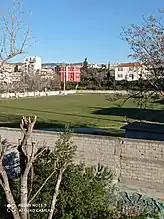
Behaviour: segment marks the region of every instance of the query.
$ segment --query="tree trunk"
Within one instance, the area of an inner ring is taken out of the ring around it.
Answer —
[[[49,214],[48,219],[52,219],[55,209],[57,199],[59,192],[60,185],[62,180],[62,176],[65,170],[65,168],[63,169],[61,169],[58,176],[57,182],[55,188],[55,192],[54,192],[51,204],[51,210]]]
[[[21,207],[21,211],[20,215],[21,213],[21,218],[23,219],[27,219],[27,209],[28,211],[27,204],[27,191],[28,193],[27,188],[27,177],[23,176],[22,175],[21,182],[21,195],[20,199]]]
[[[34,160],[35,150],[34,151],[34,147],[33,143],[30,149],[31,149],[29,152],[27,148],[28,146],[27,142],[30,137],[34,126],[36,121],[36,117],[35,115],[33,122],[31,122],[31,118],[27,119],[28,118],[24,117],[23,118],[20,125],[21,129],[24,134],[24,136],[22,140],[20,146],[19,144],[18,150],[20,154],[20,158],[23,157],[22,158],[22,163],[20,159],[21,175],[21,180],[20,197],[20,201],[21,207],[20,205],[21,214],[20,212],[21,218],[22,219],[27,219],[28,217],[28,209],[29,211],[28,204],[28,178],[29,172],[31,168],[32,164]]]
[[[29,211],[28,204],[28,176],[30,169],[31,165],[27,165],[24,173],[21,177],[21,184],[20,195],[21,211],[21,219],[27,219],[28,217],[28,209]]]
[[[19,216],[19,211],[16,204],[14,200],[14,198],[11,191],[8,179],[8,177],[5,170],[4,170],[2,166],[1,167],[1,174],[4,182],[3,185],[3,189],[4,189],[7,201],[11,206],[11,211],[13,215],[14,219],[21,219],[20,214]]]

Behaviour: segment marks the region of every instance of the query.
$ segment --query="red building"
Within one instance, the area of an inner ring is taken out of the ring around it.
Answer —
[[[65,77],[65,81],[72,82],[80,82],[80,70],[81,66],[65,65],[67,66],[60,66],[59,73],[60,71],[60,80],[63,81],[64,81],[64,75]]]

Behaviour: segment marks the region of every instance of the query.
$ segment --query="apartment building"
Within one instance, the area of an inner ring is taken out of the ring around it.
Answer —
[[[19,82],[20,81],[22,76],[22,72],[14,72],[4,71],[0,73],[0,83],[3,83],[10,84],[15,82]]]
[[[0,83],[10,84],[14,82],[20,81],[21,80],[22,72],[16,71],[18,72],[15,72],[15,68],[16,64],[12,63],[5,63],[3,66],[3,68],[1,68],[0,75]]]
[[[116,67],[115,68],[115,80],[119,81],[123,80],[130,81],[134,81],[139,80],[139,78],[143,77],[143,69],[141,65],[137,63],[121,63]]]
[[[76,65],[68,65],[64,66],[59,66],[59,69],[58,69],[60,76],[60,80],[63,81],[64,81],[65,78],[65,81],[74,82],[80,82],[80,76],[81,70],[80,72],[81,66],[79,65],[80,66]]]
[[[101,69],[102,68],[102,64],[97,64],[91,63],[93,64],[88,64],[89,69],[90,68],[94,68]]]
[[[43,68],[39,71],[39,75],[40,75],[42,79],[53,79],[55,74],[56,74],[55,70],[46,68],[43,69]]]
[[[41,70],[42,67],[41,62],[41,57],[35,56],[29,56],[31,57],[26,57],[24,60],[24,64],[23,69],[24,73],[30,74],[30,75],[35,73],[37,70]]]

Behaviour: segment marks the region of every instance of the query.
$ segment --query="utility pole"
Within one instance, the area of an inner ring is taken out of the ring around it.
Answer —
[[[66,82],[66,68],[64,67],[66,67],[65,63],[62,64],[63,70],[63,91],[65,96],[65,92]]]
[[[64,78],[63,82],[64,82],[63,86],[64,96],[65,94],[65,78],[66,74],[64,70],[64,76],[63,74]]]

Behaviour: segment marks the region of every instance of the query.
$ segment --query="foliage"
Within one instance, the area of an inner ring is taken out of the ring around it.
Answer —
[[[52,76],[51,74],[51,77],[44,77],[38,70],[37,72],[31,75],[25,74],[22,72],[20,72],[21,76],[20,75],[20,80],[14,82],[9,84],[3,83],[1,81],[0,87],[1,85],[1,92],[24,92],[37,91],[56,90],[60,90],[61,86],[60,82],[59,75],[54,72]]]
[[[109,83],[110,79],[108,73],[108,69],[100,68],[102,69],[91,68],[87,67],[87,68],[82,67],[81,70],[81,80],[79,84],[79,89],[81,89],[81,87],[85,87],[87,89],[97,90],[98,89],[104,89],[108,87],[109,87]]]
[[[34,165],[34,177],[32,193],[29,198],[31,198],[38,190],[45,180],[54,170],[54,164],[57,170],[63,166],[63,161],[70,161],[63,175],[55,213],[55,218],[60,219],[109,219],[147,219],[148,214],[143,212],[137,216],[134,211],[124,211],[124,207],[123,209],[116,205],[115,187],[112,183],[113,176],[109,169],[99,164],[96,166],[85,167],[82,163],[77,165],[72,163],[72,159],[76,148],[70,140],[70,135],[68,132],[61,134],[56,144],[55,150],[45,150],[40,157],[39,156]],[[37,206],[41,205],[41,208],[49,209],[50,207],[51,201],[58,175],[58,171],[56,171],[54,175],[47,182],[40,192],[31,203],[32,205]],[[15,199],[19,198],[19,194],[18,181],[10,181],[11,186]],[[47,219],[47,213],[45,212],[40,213],[34,212],[36,213],[31,213],[31,217],[35,219],[40,219],[38,218]],[[0,206],[3,210],[6,203],[4,193],[0,191]],[[1,211],[1,218],[10,218],[10,214],[6,212]],[[158,218],[151,213],[152,218]],[[33,208],[40,208],[38,207],[30,207]],[[124,203],[123,208],[126,203]]]
[[[76,165],[72,163],[66,170],[63,176],[55,214],[55,218],[60,219],[100,219],[147,219],[148,214],[142,213],[139,215],[133,214],[135,213],[131,211],[125,212],[115,205],[114,187],[112,184],[112,175],[110,171],[99,164],[97,168],[95,166],[87,167],[83,164]],[[39,187],[45,177],[46,178],[53,169],[53,165],[55,158],[54,154],[48,150],[44,152],[40,161],[35,164],[35,182],[34,180],[35,187]],[[42,190],[42,191],[34,201],[36,205],[41,203],[46,204],[47,209],[51,201],[52,189],[56,181],[56,175],[54,175],[53,179],[49,180],[46,186]],[[40,213],[34,213],[31,217],[35,219],[40,218]],[[46,218],[46,213],[42,213],[42,219]],[[152,219],[158,218],[158,217],[152,214]]]
[[[58,211],[55,218],[60,218],[64,219],[68,217],[69,218],[77,218],[81,219],[86,218],[98,218],[101,212],[108,212],[108,208],[109,204],[108,199],[109,197],[106,196],[106,187],[111,184],[112,176],[111,172],[99,165],[97,169],[94,167],[90,167],[86,168],[82,165],[78,165],[76,166],[72,166],[69,168],[64,176],[61,188],[60,198],[58,204]]]
[[[56,185],[59,183],[59,177],[61,176],[61,180],[63,179],[63,175],[67,167],[72,164],[73,158],[75,154],[76,148],[76,147],[69,137],[71,137],[70,132],[70,131],[66,129],[65,132],[61,133],[58,140],[56,142],[54,147],[50,150],[46,150],[39,159],[35,161],[34,168],[34,180],[33,184],[34,186],[31,192],[31,194],[29,198],[29,203],[33,203],[32,204],[37,202],[37,204],[44,203],[44,205],[48,209],[52,208],[51,207],[52,198],[56,192],[56,198],[58,198],[58,193]],[[45,213],[44,215],[46,219],[47,214]],[[62,170],[63,170],[62,175],[60,175]],[[60,186],[59,184],[59,188],[60,190]]]
[[[125,80],[119,81],[115,81],[114,76],[114,70],[113,70],[108,67],[108,69],[106,66],[102,66],[102,68],[96,68],[90,67],[89,68],[88,63],[86,58],[81,69],[81,81],[80,81],[78,89],[100,90],[107,90],[105,89],[114,90],[130,90],[139,91],[146,90],[151,88],[150,84],[148,81],[141,79],[140,79],[137,81],[123,81]],[[68,90],[70,88],[69,83],[67,86]]]
[[[13,219],[12,213],[7,211],[7,206],[8,202],[7,202],[5,194],[1,186],[0,187],[0,218],[3,219]],[[19,204],[20,187],[19,186],[19,179],[10,179],[10,184],[11,190],[15,199],[17,204]]]
[[[128,218],[129,217],[144,218],[154,218],[159,219],[159,214],[162,209],[162,205],[160,209],[160,204],[157,202],[159,201],[152,198],[147,197],[138,193],[126,192],[126,191],[124,192],[120,192],[119,195],[117,205],[117,207],[122,213],[124,215]]]
[[[7,202],[4,191],[3,190],[1,186],[0,187],[0,218],[3,219],[7,219],[5,218],[12,219],[12,214],[8,212],[7,213],[7,209],[6,205],[7,207]]]
[[[109,190],[110,188],[112,179],[112,175],[110,171],[99,164],[97,168],[95,167],[85,167],[84,164],[76,165],[72,164],[67,167],[65,172],[61,183],[60,192],[57,204],[57,208],[55,218],[65,219],[68,218],[80,218],[78,219],[87,218],[98,218],[100,215],[108,214],[109,208],[109,203],[110,197],[106,195],[107,186]],[[35,174],[34,189],[33,194],[37,190],[42,183],[45,178],[50,174],[53,169],[53,165],[56,155],[49,151],[45,151],[41,158],[35,164],[34,168]],[[42,203],[46,203],[48,207],[51,200],[52,191],[56,182],[56,174],[52,179],[48,181],[46,186],[42,190],[42,191],[36,198],[33,203],[37,204]],[[35,213],[32,218],[37,218],[40,216]],[[43,214],[42,218],[46,218],[46,215]]]
[[[86,57],[83,63],[83,69],[86,70],[87,70],[88,66],[88,62]]]

